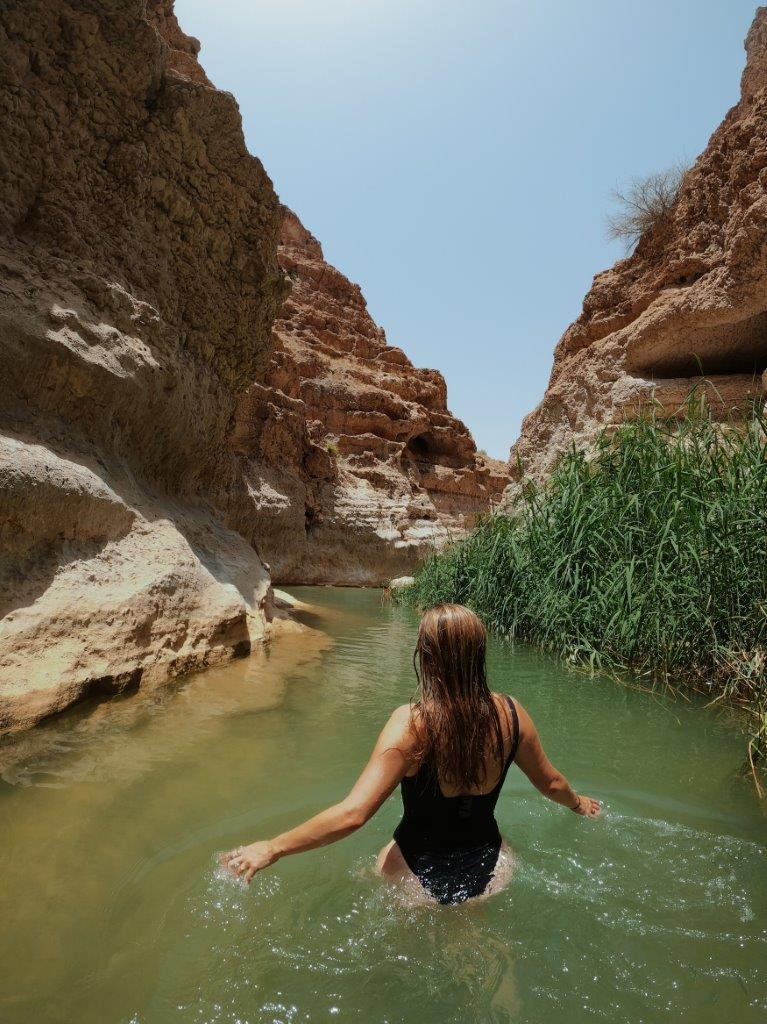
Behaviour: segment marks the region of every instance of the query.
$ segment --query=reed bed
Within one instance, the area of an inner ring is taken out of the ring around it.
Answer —
[[[688,687],[742,707],[748,720],[748,764],[759,789],[757,765],[767,757],[767,421],[758,411],[737,427],[714,423],[704,407],[691,402],[683,419],[640,418],[603,433],[589,455],[575,448],[564,455],[544,488],[529,485],[509,514],[488,517],[467,537],[427,560],[405,598],[421,608],[449,600],[468,604],[499,634],[536,643],[571,661],[610,671],[629,671],[678,691]]]

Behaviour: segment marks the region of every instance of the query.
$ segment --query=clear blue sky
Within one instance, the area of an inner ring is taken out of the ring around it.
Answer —
[[[233,92],[239,102],[249,149],[262,159],[281,197],[322,242],[326,258],[363,287],[372,314],[417,365],[439,368],[447,378],[450,409],[469,425],[479,446],[504,459],[524,417],[543,396],[557,339],[578,313],[593,275],[623,254],[620,245],[606,241],[604,227],[609,192],[618,182],[697,156],[728,108],[736,101],[744,55],[742,44],[756,5],[743,0],[218,0],[176,0],[181,27],[202,40],[201,60],[215,85]]]

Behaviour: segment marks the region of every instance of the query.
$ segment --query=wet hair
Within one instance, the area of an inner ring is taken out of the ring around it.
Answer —
[[[486,782],[488,746],[499,763],[503,763],[504,747],[503,733],[498,709],[487,684],[485,660],[486,650],[486,630],[480,619],[469,609],[459,604],[444,603],[427,610],[421,618],[414,658],[414,665],[419,684],[419,691],[413,703],[413,721],[417,739],[417,758],[430,758],[439,776],[451,786],[461,789],[480,787]]]

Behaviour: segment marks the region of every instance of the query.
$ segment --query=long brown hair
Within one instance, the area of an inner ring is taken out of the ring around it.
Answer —
[[[486,648],[486,631],[481,621],[470,609],[458,604],[444,603],[427,610],[421,618],[414,658],[414,663],[420,691],[413,705],[415,713],[413,719],[418,741],[418,757],[432,757],[434,767],[449,785],[463,789],[479,787],[485,783],[487,775],[486,761],[489,741],[499,763],[503,762],[504,742],[499,713],[487,684],[485,660]]]

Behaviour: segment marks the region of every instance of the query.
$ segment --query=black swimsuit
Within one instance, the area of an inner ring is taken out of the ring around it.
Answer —
[[[430,758],[426,757],[415,776],[402,778],[401,789],[404,814],[394,833],[394,837],[407,864],[429,894],[442,904],[456,904],[483,893],[494,874],[502,841],[494,815],[495,806],[509,768],[515,757],[519,740],[519,720],[513,700],[505,696],[511,712],[513,727],[510,753],[497,784],[490,792],[480,795],[445,796],[441,791],[436,771]]]

